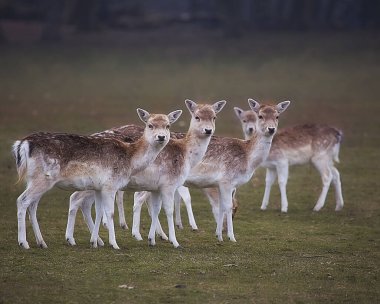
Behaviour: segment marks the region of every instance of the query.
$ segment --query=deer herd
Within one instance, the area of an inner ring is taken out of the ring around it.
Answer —
[[[340,176],[333,162],[339,162],[339,153],[342,131],[328,125],[306,124],[277,130],[279,117],[288,107],[290,102],[286,100],[275,105],[261,104],[252,99],[248,99],[249,110],[245,111],[237,107],[233,108],[241,124],[245,139],[218,136],[214,136],[216,116],[226,104],[225,100],[210,104],[199,104],[190,100],[184,101],[191,115],[190,125],[187,133],[170,132],[170,127],[183,114],[180,109],[167,114],[152,114],[140,108],[136,112],[146,128],[135,125],[127,125],[87,136],[63,133],[35,133],[15,142],[12,149],[20,181],[26,181],[26,190],[17,198],[18,243],[22,248],[29,249],[26,237],[26,214],[28,210],[37,245],[42,248],[47,248],[37,221],[37,206],[43,194],[55,186],[62,189],[75,191],[71,196],[65,237],[69,245],[75,245],[74,232],[76,214],[80,208],[91,235],[90,242],[92,247],[103,246],[105,242],[98,236],[101,222],[108,228],[109,244],[115,249],[119,249],[115,236],[114,219],[115,199],[118,208],[120,227],[128,229],[125,218],[123,202],[123,191],[134,192],[132,236],[141,241],[140,219],[142,204],[147,203],[151,221],[148,237],[148,244],[154,247],[156,234],[172,243],[175,248],[181,247],[175,235],[175,226],[183,228],[180,211],[181,200],[185,203],[189,221],[193,231],[198,229],[193,213],[189,188],[200,188],[211,204],[213,215],[216,222],[216,237],[222,242],[224,229],[229,240],[236,242],[233,226],[233,217],[237,209],[236,190],[242,185],[249,182],[258,167],[266,168],[266,187],[260,210],[266,210],[269,202],[270,191],[277,175],[281,198],[281,212],[288,212],[286,188],[290,166],[311,162],[319,172],[324,186],[313,211],[319,211],[324,205],[330,184],[334,184],[337,211],[343,208],[343,201]],[[166,215],[168,227],[168,237],[164,232],[158,218],[162,206]],[[91,209],[95,202],[95,223],[92,218]]]

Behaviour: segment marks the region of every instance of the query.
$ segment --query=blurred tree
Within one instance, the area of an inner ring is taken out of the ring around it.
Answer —
[[[61,33],[63,22],[63,18],[65,6],[65,0],[45,0],[42,2],[43,10],[45,13],[44,24],[42,33],[41,40],[47,42],[58,41],[62,39],[62,31]]]
[[[77,0],[74,11],[74,22],[77,30],[82,31],[93,31],[99,27],[99,13],[101,6],[105,3],[101,3],[104,1],[96,0]]]
[[[242,32],[242,0],[233,0],[235,1],[227,0],[220,0],[219,3],[225,35],[229,37],[237,38],[241,36]]]

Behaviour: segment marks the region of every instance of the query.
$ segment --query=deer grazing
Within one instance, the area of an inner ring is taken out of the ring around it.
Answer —
[[[313,211],[319,211],[324,205],[329,187],[332,181],[335,188],[336,206],[335,210],[338,211],[342,209],[344,204],[339,171],[334,165],[334,161],[339,163],[339,151],[343,133],[342,131],[330,126],[313,124],[306,124],[287,128],[280,130],[273,139],[272,145],[268,158],[260,165],[266,169],[266,185],[261,210],[266,210],[269,202],[270,192],[277,175],[281,196],[281,212],[288,212],[288,203],[286,191],[288,176],[289,166],[295,165],[299,165],[311,162],[316,168],[320,174],[323,185],[322,191],[316,204]],[[241,123],[244,135],[246,139],[250,138],[254,131],[249,126],[254,125],[257,118],[256,112],[250,111],[244,111],[235,107],[235,112]]]
[[[148,239],[149,245],[155,245],[155,233],[159,211],[162,203],[167,216],[169,232],[169,239],[172,243],[174,247],[180,247],[175,235],[173,216],[174,204],[174,196],[176,191],[185,181],[191,169],[201,161],[206,151],[215,128],[215,124],[216,114],[220,112],[226,103],[225,101],[221,101],[217,102],[212,105],[202,104],[198,104],[190,100],[186,100],[185,103],[191,115],[190,127],[187,134],[179,136],[180,138],[176,139],[172,138],[153,163],[144,170],[131,176],[129,184],[120,190],[139,191],[150,191],[152,199],[152,213],[156,221],[153,220],[150,229]],[[70,244],[75,244],[73,236],[75,214],[73,220],[71,210],[77,209],[81,207],[83,202],[94,202],[93,192],[87,191],[82,193],[75,193],[71,196],[69,218],[66,233],[66,238]],[[122,127],[119,131],[120,139],[124,140],[127,135],[135,138],[141,136],[141,133],[132,126]],[[91,219],[90,209],[86,208],[83,212],[87,212],[86,221]],[[141,240],[141,235],[135,237]],[[102,134],[106,137],[109,132]],[[91,228],[91,223],[87,225]]]
[[[249,181],[253,175],[255,171],[268,156],[274,134],[276,133],[279,115],[284,112],[289,105],[291,101],[285,101],[275,105],[261,105],[252,99],[248,99],[248,103],[250,107],[259,117],[255,124],[255,131],[250,139],[244,140],[233,138],[221,137],[213,136],[205,156],[201,162],[192,169],[184,184],[185,186],[202,188],[212,204],[214,215],[217,220],[216,234],[219,241],[223,241],[222,235],[224,218],[225,216],[227,220],[227,234],[230,240],[236,242],[233,230],[232,213],[233,215],[233,197],[237,187]],[[146,199],[149,203],[149,198],[142,196],[140,201],[135,201],[135,205],[134,212],[140,212],[141,206]],[[215,188],[217,190],[218,200],[215,195]],[[213,205],[218,201],[218,207]],[[154,220],[158,223],[158,217]],[[133,223],[133,227],[138,229]]]
[[[126,186],[130,180],[130,176],[142,170],[151,164],[168,142],[170,137],[169,126],[178,119],[182,112],[180,109],[167,115],[159,114],[151,114],[142,109],[137,109],[138,116],[145,124],[144,134],[139,140],[132,144],[109,138],[102,138],[94,136],[84,136],[61,133],[35,133],[15,142],[12,147],[20,180],[26,179],[26,190],[17,198],[18,236],[18,242],[21,247],[28,249],[29,245],[26,239],[26,227],[25,223],[26,211],[29,211],[30,218],[38,246],[42,248],[47,247],[39,228],[36,214],[39,201],[43,194],[55,186],[59,188],[71,190],[93,190],[95,198],[97,214],[95,224],[91,238],[92,247],[97,247],[97,235],[103,209],[105,211],[109,225],[109,243],[115,250],[119,248],[116,242],[113,225],[114,199],[117,190]]]

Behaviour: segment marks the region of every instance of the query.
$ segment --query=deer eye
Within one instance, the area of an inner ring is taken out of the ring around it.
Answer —
[[[213,121],[217,120],[216,119],[215,115],[213,118]]]
[[[263,116],[261,115],[258,116],[259,119],[263,119]]]
[[[197,116],[194,118],[198,121],[200,121],[200,118],[201,117]]]
[[[149,129],[153,129],[153,125],[151,124],[148,125]]]
[[[166,129],[169,129],[170,127],[170,125],[168,125],[167,124]]]
[[[243,119],[243,123],[246,123],[248,121],[244,120]]]
[[[279,118],[279,116],[276,116],[276,120],[280,119]]]

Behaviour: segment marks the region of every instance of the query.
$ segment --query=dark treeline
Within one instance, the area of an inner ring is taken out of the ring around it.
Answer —
[[[174,23],[198,23],[206,27],[218,29],[223,29],[226,35],[238,36],[248,31],[273,29],[298,30],[325,30],[336,29],[347,30],[380,28],[380,0],[179,0],[77,0],[0,0],[0,20],[32,20],[41,22],[45,25],[41,39],[47,40],[60,40],[62,26],[70,25],[79,31],[93,31],[110,28],[121,28],[125,29],[140,28],[150,28],[170,25]],[[0,27],[0,40],[3,35]]]

